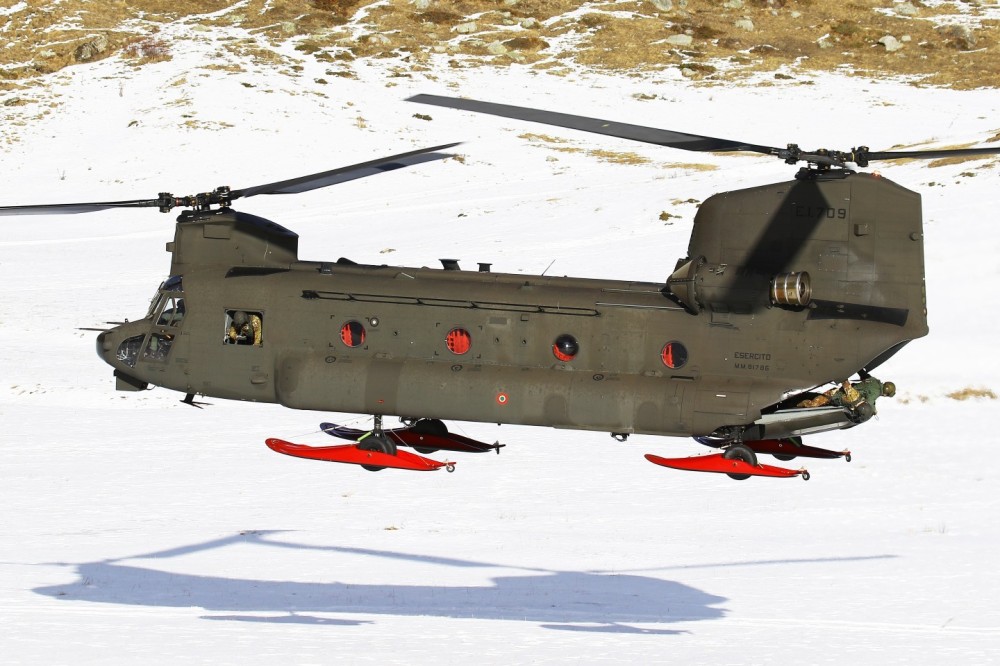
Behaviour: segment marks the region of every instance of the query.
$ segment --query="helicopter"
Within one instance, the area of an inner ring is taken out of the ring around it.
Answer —
[[[699,206],[686,253],[662,283],[498,273],[488,263],[463,271],[456,260],[442,259],[441,269],[298,259],[298,235],[273,221],[233,209],[234,200],[265,194],[293,194],[450,157],[452,143],[241,190],[222,187],[200,194],[125,201],[1,206],[0,215],[82,213],[118,208],[182,209],[176,221],[168,277],[159,286],[144,316],[99,332],[96,353],[112,367],[118,391],[140,391],[155,385],[182,393],[187,404],[199,407],[196,396],[282,404],[288,408],[372,415],[370,430],[324,422],[324,432],[351,443],[311,447],[269,437],[266,446],[285,455],[361,466],[368,470],[454,471],[455,463],[426,457],[437,452],[499,452],[503,444],[482,442],[449,431],[445,420],[542,426],[609,433],[621,442],[633,434],[691,437],[720,452],[690,457],[645,456],[655,464],[674,469],[720,473],[741,481],[752,476],[809,479],[809,471],[760,463],[757,457],[850,459],[851,454],[804,444],[802,437],[859,426],[873,417],[877,398],[894,394],[894,385],[871,374],[911,341],[927,335],[921,196],[883,177],[854,170],[877,160],[997,155],[1000,148],[877,152],[863,146],[846,151],[780,148],[503,104],[421,94],[407,100],[694,151],[758,153],[777,157],[792,165],[805,162],[792,180],[714,194]],[[386,415],[401,419],[399,428],[383,428]]]

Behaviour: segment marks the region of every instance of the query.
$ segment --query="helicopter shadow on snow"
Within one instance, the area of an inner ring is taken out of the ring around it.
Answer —
[[[526,569],[524,575],[501,575],[482,585],[371,584],[362,582],[309,582],[234,578],[170,572],[130,562],[138,560],[157,561],[229,546],[250,544],[267,548],[319,551],[389,561],[400,561],[458,568],[509,568],[501,564],[379,550],[300,544],[276,537],[277,531],[254,531],[207,542],[128,558],[73,564],[78,579],[72,583],[36,588],[34,592],[60,600],[156,607],[198,607],[221,613],[202,616],[208,620],[343,626],[370,624],[370,619],[330,618],[314,614],[425,616],[535,622],[552,629],[652,634],[685,633],[662,628],[663,624],[722,618],[726,611],[718,606],[727,600],[678,582],[641,575]],[[661,626],[639,628],[632,624]]]
[[[318,551],[331,554],[459,568],[510,568],[505,565],[454,558],[348,547],[301,544],[277,537],[280,531],[255,531],[134,557],[76,564],[77,582],[34,589],[36,593],[62,600],[158,607],[198,607],[223,613],[202,616],[208,620],[342,626],[370,624],[370,620],[321,617],[315,613],[517,620],[539,623],[541,627],[567,631],[657,634],[677,634],[685,631],[662,628],[663,624],[719,619],[727,614],[721,606],[727,599],[675,581],[624,572],[583,572],[524,567],[525,575],[498,575],[487,585],[372,584],[351,582],[308,582],[232,578],[170,572],[122,563],[126,560],[160,560],[231,546],[252,544],[264,548]]]

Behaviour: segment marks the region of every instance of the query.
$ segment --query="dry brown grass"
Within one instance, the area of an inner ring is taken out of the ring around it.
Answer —
[[[521,133],[519,137],[535,144],[557,152],[568,153],[582,153],[599,160],[619,164],[645,164],[650,162],[649,158],[630,151],[614,151],[599,149],[586,149],[573,145],[570,141],[545,134],[535,133]]]
[[[588,155],[602,161],[620,164],[645,164],[651,161],[649,159],[632,151],[612,151],[600,149],[593,149],[585,151]]]
[[[704,163],[682,162],[670,162],[662,164],[665,168],[674,169],[680,169],[692,171],[708,172],[719,169],[718,165]]]
[[[997,396],[995,392],[990,389],[967,387],[962,389],[946,394],[948,398],[955,400],[962,401],[973,399],[985,399],[996,400]]]
[[[919,0],[910,0],[917,9],[916,17],[900,17],[892,0],[851,0],[845,3],[816,0],[744,0],[741,7],[729,10],[721,0],[688,0],[686,8],[661,13],[649,0],[613,2],[560,0],[435,0],[424,8],[410,0],[393,0],[373,6],[372,0],[251,0],[240,6],[233,0],[66,0],[16,12],[0,30],[6,46],[0,53],[0,90],[17,90],[19,81],[81,62],[80,49],[96,39],[106,40],[106,48],[81,60],[88,61],[116,54],[130,55],[136,65],[168,57],[175,45],[157,42],[157,30],[167,22],[184,20],[205,27],[238,26],[263,39],[263,44],[233,43],[229,50],[253,63],[289,64],[268,47],[292,41],[301,54],[340,65],[331,75],[350,75],[350,62],[358,58],[404,57],[409,68],[419,71],[434,55],[450,56],[452,67],[499,66],[521,63],[559,75],[568,64],[621,72],[675,69],[706,83],[738,80],[755,73],[782,79],[807,79],[810,72],[837,70],[868,77],[907,76],[917,83],[963,88],[1000,86],[1000,24],[982,17],[983,8],[971,2],[927,6]],[[940,18],[962,13],[973,28],[970,32],[940,26]],[[903,47],[891,53],[878,41],[888,34],[899,39]],[[690,45],[676,46],[666,40],[682,33],[692,37]],[[362,27],[360,38],[351,38],[350,26]],[[736,23],[751,20],[752,31]],[[13,0],[0,0],[0,6],[13,6]]]

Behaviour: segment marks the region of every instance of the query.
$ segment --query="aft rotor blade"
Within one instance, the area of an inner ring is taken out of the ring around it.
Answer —
[[[161,199],[146,200],[137,200],[110,202],[77,203],[10,206],[0,206],[0,216],[25,215],[70,214],[85,213],[117,208],[128,208],[159,207],[163,204]]]
[[[778,156],[781,151],[777,148],[719,138],[673,131],[606,120],[523,107],[452,97],[421,94],[408,98],[408,101],[493,115],[508,118],[534,122],[691,151],[706,152],[744,151]]]
[[[451,157],[451,154],[438,152],[461,144],[457,142],[429,148],[421,149],[401,154],[287,180],[231,191],[230,200],[263,194],[282,194],[301,193],[409,166]]]

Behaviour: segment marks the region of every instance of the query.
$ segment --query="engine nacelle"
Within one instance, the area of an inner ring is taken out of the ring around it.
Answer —
[[[700,256],[683,262],[667,281],[668,290],[693,314],[705,308],[717,311],[748,312],[756,308],[769,306],[806,307],[811,299],[811,282],[808,272],[782,273],[771,277],[741,266],[708,263],[704,256]]]

